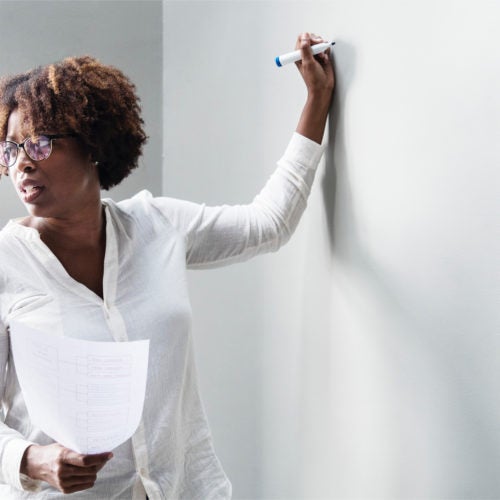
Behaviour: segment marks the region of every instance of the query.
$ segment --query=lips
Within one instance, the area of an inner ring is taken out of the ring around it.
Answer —
[[[26,179],[18,184],[18,188],[20,193],[21,198],[24,203],[31,203],[35,201],[41,194],[45,188],[41,184],[34,180]]]

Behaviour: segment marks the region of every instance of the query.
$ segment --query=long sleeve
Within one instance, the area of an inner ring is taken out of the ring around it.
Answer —
[[[40,482],[32,480],[28,477],[20,473],[20,466],[25,449],[33,443],[25,439],[23,435],[5,424],[6,415],[7,409],[5,403],[6,381],[6,375],[8,370],[7,366],[9,361],[9,340],[8,331],[2,319],[4,316],[4,311],[0,311],[0,398],[1,402],[0,411],[0,483],[5,483],[10,485],[19,490],[32,491],[38,491]],[[4,297],[5,292],[1,277],[0,280],[0,296]]]
[[[290,142],[278,164],[276,169],[259,194],[248,205],[223,205],[214,207],[163,197],[155,198],[151,201],[185,237],[188,268],[205,268],[225,265],[233,262],[246,260],[254,255],[277,250],[288,240],[296,228],[307,203],[317,166],[325,148],[298,133],[294,133]]]

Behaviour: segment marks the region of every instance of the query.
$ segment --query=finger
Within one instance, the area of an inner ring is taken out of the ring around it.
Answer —
[[[320,43],[323,43],[325,40],[319,35],[317,35],[313,33],[312,32],[310,36],[312,45]]]
[[[328,50],[316,56],[319,61],[323,67],[329,63],[330,55],[330,49],[326,49]]]
[[[93,454],[85,455],[83,459],[83,467],[101,466],[108,462],[113,456],[113,454],[109,452],[103,452],[105,453]]]
[[[74,465],[80,467],[88,467],[101,464],[107,462],[113,456],[112,453],[106,452],[98,454],[84,455],[65,448],[62,453],[61,457],[64,462],[68,464]]]
[[[107,462],[103,463],[99,465],[96,466],[97,472],[98,472],[105,466]]]
[[[70,486],[62,486],[59,488],[63,493],[68,494],[74,493],[76,492],[85,490],[93,487],[95,483],[95,481],[89,481],[87,482]]]
[[[307,32],[303,32],[298,35],[295,47],[296,50],[300,50],[302,45],[302,41],[306,40],[311,43],[315,40],[316,40],[317,35],[312,34]],[[317,43],[317,42],[313,42],[315,43]]]
[[[64,478],[69,478],[73,476],[87,476],[92,474],[96,475],[98,471],[103,467],[99,465],[94,465],[90,467],[80,467],[68,464],[64,464],[60,470],[59,477]]]
[[[93,475],[79,476],[74,476],[61,480],[60,483],[61,487],[65,488],[69,488],[75,486],[84,484],[93,483],[96,481],[98,475],[94,474]]]
[[[311,63],[313,60],[313,54],[311,48],[311,44],[310,46],[311,41],[310,37],[308,33],[304,33],[302,36],[300,44],[301,57],[302,63]]]

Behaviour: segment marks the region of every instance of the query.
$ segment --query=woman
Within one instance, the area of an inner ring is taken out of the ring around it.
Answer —
[[[100,198],[100,189],[115,186],[135,168],[146,139],[134,86],[120,71],[87,57],[69,59],[0,81],[0,164],[2,173],[9,176],[28,212],[27,217],[11,221],[0,233],[0,294],[0,372],[6,374],[0,385],[4,413],[0,429],[0,498],[60,498],[65,493],[75,493],[74,498],[133,499],[225,499],[231,496],[230,484],[214,452],[210,432],[198,392],[190,340],[190,311],[185,280],[185,269],[219,266],[279,248],[288,238],[300,219],[322,151],[321,143],[334,85],[333,67],[327,53],[313,57],[310,46],[324,40],[304,32],[295,45],[302,50],[302,62],[297,63],[309,93],[295,133],[277,169],[260,193],[250,205],[211,207],[168,198],[154,198],[146,191],[119,203]],[[131,439],[108,454],[82,455],[57,444],[30,422],[9,351],[9,324],[13,319],[54,334],[100,341],[150,339],[150,354],[146,395],[141,423]]]

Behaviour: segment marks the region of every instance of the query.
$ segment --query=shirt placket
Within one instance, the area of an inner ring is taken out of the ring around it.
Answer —
[[[119,266],[117,238],[109,207],[106,207],[107,222],[106,229],[107,246],[106,250],[103,281],[103,308],[105,317],[114,340],[118,342],[124,342],[129,340],[124,319],[116,305],[116,297]],[[142,417],[139,425],[131,439],[137,473],[140,479],[134,486],[132,500],[144,500],[146,492],[150,499],[161,499],[161,494],[156,483],[150,479],[148,451],[146,434]]]

